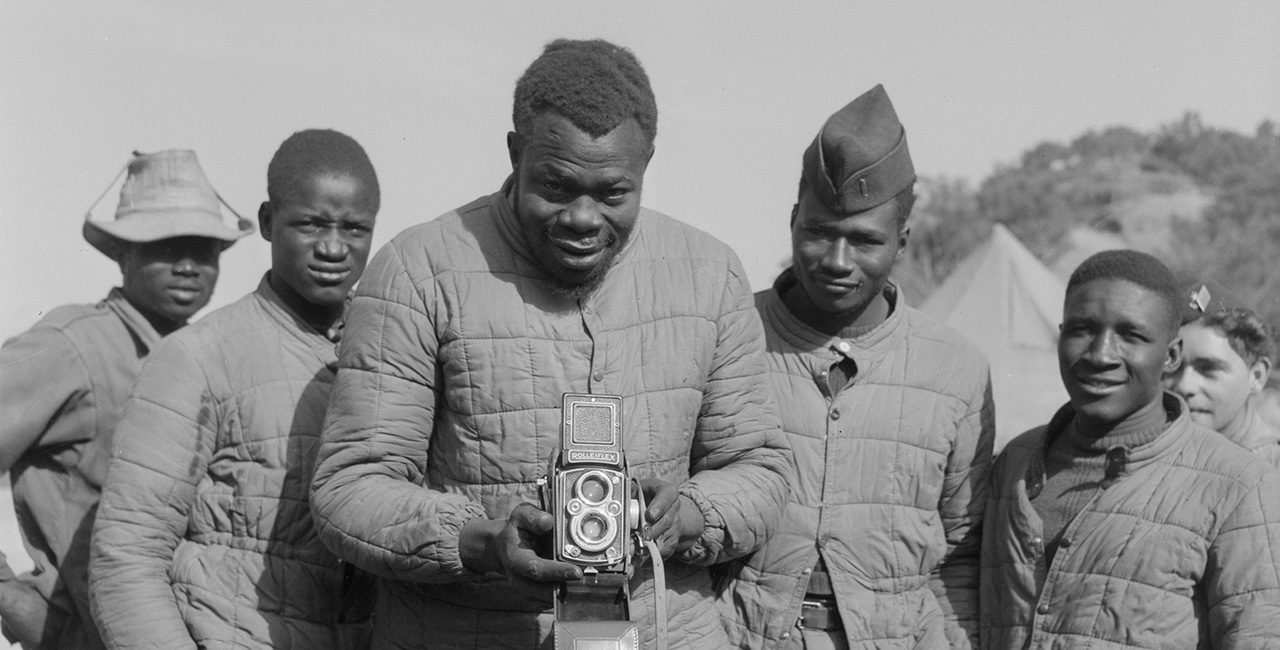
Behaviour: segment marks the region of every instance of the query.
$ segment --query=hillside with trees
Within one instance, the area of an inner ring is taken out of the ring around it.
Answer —
[[[993,223],[1002,223],[1040,259],[1065,278],[1082,259],[1102,249],[1128,247],[1156,255],[1185,277],[1211,277],[1231,287],[1242,298],[1250,302],[1274,324],[1280,324],[1280,170],[1280,136],[1274,123],[1265,120],[1251,136],[1206,126],[1194,112],[1147,134],[1122,126],[1087,132],[1069,143],[1041,142],[1024,153],[1016,165],[1001,166],[975,189],[956,179],[922,177],[905,264],[899,278],[917,304],[987,237]]]

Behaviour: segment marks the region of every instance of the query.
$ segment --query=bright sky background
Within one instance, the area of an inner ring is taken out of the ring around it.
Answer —
[[[660,109],[657,151],[646,180],[645,204],[708,230],[737,249],[756,289],[766,287],[789,250],[786,224],[804,149],[825,117],[877,82],[884,83],[906,127],[918,172],[963,177],[974,183],[1042,139],[1068,140],[1088,129],[1120,124],[1147,130],[1197,110],[1207,124],[1251,133],[1263,118],[1280,119],[1280,2],[797,2],[727,1],[452,3],[406,2],[2,2],[0,15],[0,339],[21,332],[56,304],[97,301],[119,280],[118,269],[81,239],[81,218],[134,149],[194,148],[213,184],[231,205],[250,219],[265,196],[265,167],[276,146],[295,129],[332,127],[356,137],[368,150],[382,181],[383,201],[374,243],[498,188],[509,168],[504,145],[514,81],[546,42],[558,37],[604,37],[635,50],[653,81]],[[253,289],[269,262],[268,245],[255,235],[227,251],[213,306],[225,304]],[[119,192],[115,187],[95,210],[98,218],[112,218]]]

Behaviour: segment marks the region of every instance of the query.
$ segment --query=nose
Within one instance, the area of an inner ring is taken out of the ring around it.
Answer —
[[[557,224],[575,233],[586,234],[599,230],[603,225],[603,216],[596,201],[589,194],[578,197],[564,208],[557,220]]]
[[[189,277],[193,277],[199,275],[199,266],[195,259],[188,255],[184,255],[175,261],[172,267],[172,272],[176,275]]]
[[[1184,367],[1171,376],[1171,389],[1185,399],[1189,398],[1197,393],[1200,387],[1201,381],[1198,373],[1193,370]]]
[[[1116,363],[1116,342],[1114,333],[1107,331],[1093,337],[1086,351],[1085,358],[1088,361],[1097,365],[1110,365]]]
[[[317,241],[315,250],[318,257],[327,261],[340,261],[346,257],[349,251],[348,243],[338,228],[330,228],[323,231],[323,235]]]
[[[829,275],[836,277],[848,276],[852,272],[855,266],[852,246],[844,238],[839,238],[832,243],[821,260],[822,269]]]

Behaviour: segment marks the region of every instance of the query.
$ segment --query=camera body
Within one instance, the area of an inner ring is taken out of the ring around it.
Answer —
[[[555,648],[588,647],[621,650],[639,648],[638,628],[631,618],[629,582],[635,546],[632,539],[640,523],[641,499],[633,497],[632,479],[628,475],[622,439],[622,400],[621,396],[566,393],[562,396],[561,441],[547,476],[539,480],[543,509],[556,517],[550,556],[557,560],[583,567],[583,580],[566,582],[557,590],[553,635]],[[638,487],[633,494],[641,497]]]
[[[639,504],[632,496],[622,443],[622,401],[620,396],[565,393],[562,399],[562,432],[560,449],[543,487],[544,506],[556,518],[552,551],[554,559],[601,571],[627,572],[632,553],[631,538],[639,518]]]

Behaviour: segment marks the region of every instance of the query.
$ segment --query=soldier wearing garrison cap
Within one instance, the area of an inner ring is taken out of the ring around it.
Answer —
[[[67,305],[52,310],[31,329],[8,340],[0,350],[0,473],[12,472],[14,504],[24,541],[34,563],[33,572],[15,577],[0,554],[0,617],[6,637],[27,647],[77,649],[103,646],[90,616],[87,581],[89,537],[111,450],[112,435],[144,359],[163,337],[181,327],[210,300],[218,275],[220,253],[254,228],[242,217],[234,227],[223,218],[222,203],[191,150],[169,150],[151,154],[134,154],[121,174],[126,174],[114,220],[96,220],[87,215],[81,231],[88,243],[120,265],[123,283],[94,305]]]
[[[1271,325],[1225,285],[1211,279],[1197,279],[1183,286],[1179,294],[1183,362],[1173,371],[1164,375],[1165,386],[1186,400],[1192,421],[1224,435],[1229,439],[1261,456],[1274,466],[1280,467],[1280,429],[1263,416],[1264,390],[1276,359],[1276,344]]]
[[[742,648],[969,647],[976,644],[979,532],[994,430],[988,361],[954,333],[910,307],[889,276],[906,245],[916,177],[904,129],[885,90],[879,84],[828,118],[804,153],[798,200],[791,214],[792,266],[755,300],[766,331],[770,382],[795,459],[792,495],[779,532],[737,569],[718,601],[731,639]]]

